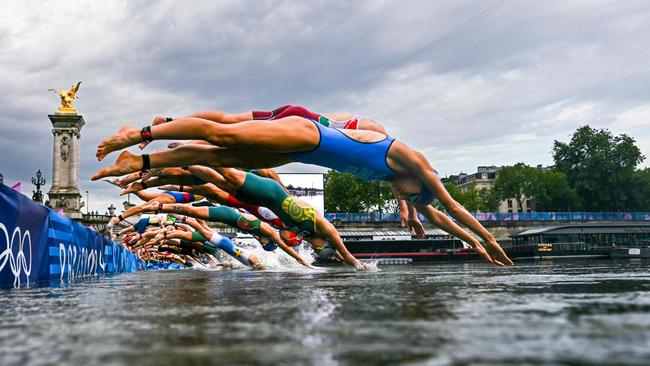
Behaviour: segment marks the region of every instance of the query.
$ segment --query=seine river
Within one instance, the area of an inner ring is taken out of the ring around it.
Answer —
[[[380,271],[356,273],[343,267],[313,272],[200,271],[196,270],[143,272],[80,281],[60,287],[44,287],[0,291],[0,365],[201,365],[210,363],[224,365],[366,365],[389,364],[428,365],[546,365],[629,364],[646,365],[650,364],[650,262],[566,261],[522,262],[511,268],[494,268],[479,263],[439,265],[383,266]]]

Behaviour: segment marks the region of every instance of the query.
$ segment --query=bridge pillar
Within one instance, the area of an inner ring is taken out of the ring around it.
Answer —
[[[75,112],[71,113],[64,113],[58,112],[48,116],[53,126],[52,132],[54,136],[53,151],[52,181],[52,186],[48,194],[50,207],[56,210],[62,209],[65,215],[70,218],[78,220],[82,218],[81,209],[84,205],[81,201],[81,195],[78,186],[79,156],[79,151],[80,131],[85,123],[83,117]]]

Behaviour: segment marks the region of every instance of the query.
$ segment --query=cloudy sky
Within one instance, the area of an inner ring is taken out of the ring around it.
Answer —
[[[40,168],[51,181],[52,132],[47,114],[55,112],[59,98],[46,89],[67,87],[79,80],[83,81],[76,106],[87,122],[82,131],[80,166],[80,190],[90,190],[90,209],[102,211],[111,203],[120,204],[116,189],[104,183],[90,183],[89,176],[116,158],[115,153],[99,164],[93,156],[97,143],[126,122],[145,126],[156,114],[176,116],[207,108],[235,112],[273,108],[285,104],[299,104],[320,112],[350,111],[379,120],[393,136],[424,153],[443,175],[476,171],[477,165],[552,164],[552,140],[566,140],[578,126],[585,124],[633,136],[645,155],[650,156],[650,5],[645,1],[469,1],[439,2],[408,0],[382,1],[169,1],[4,1],[0,22],[0,84],[4,90],[0,103],[0,169],[6,183],[23,182],[23,191],[31,194],[30,177]],[[286,172],[315,172],[316,168],[296,165],[283,168]]]

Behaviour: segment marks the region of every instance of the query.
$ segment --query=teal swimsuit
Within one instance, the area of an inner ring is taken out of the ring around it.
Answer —
[[[257,236],[265,236],[261,231],[261,223],[259,219],[249,220],[244,217],[239,211],[227,206],[213,206],[208,208],[209,215],[208,217],[209,221],[221,222],[233,227],[236,227],[247,233],[251,233]]]
[[[261,206],[266,207],[276,214],[288,228],[302,236],[311,236],[315,234],[316,218],[317,213],[314,207],[310,206],[304,207],[285,191],[280,184],[273,180],[268,178],[261,177],[247,171],[244,184],[235,197],[244,202]]]

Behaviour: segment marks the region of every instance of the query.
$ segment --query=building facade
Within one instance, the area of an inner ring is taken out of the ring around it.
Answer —
[[[494,186],[495,181],[502,167],[491,165],[493,166],[479,166],[476,173],[468,174],[462,172],[456,176],[455,175],[446,180],[459,188],[461,192],[467,192],[473,190],[479,190],[484,189],[491,190]],[[514,198],[507,199],[501,202],[497,208],[497,212],[505,212],[509,213],[522,212],[532,212],[534,208],[530,198],[524,197],[522,206],[520,207],[519,202]],[[541,165],[537,165],[537,169],[544,172],[550,171],[553,167],[544,167]]]

